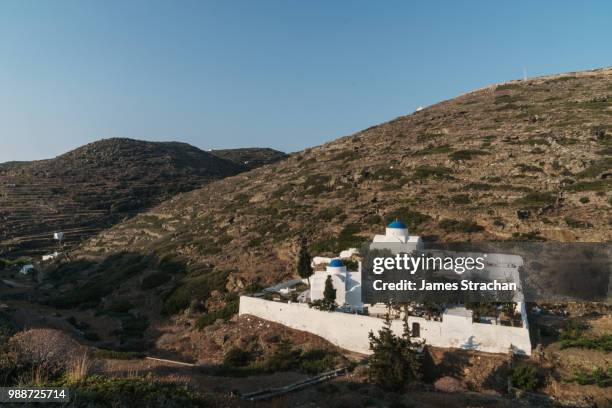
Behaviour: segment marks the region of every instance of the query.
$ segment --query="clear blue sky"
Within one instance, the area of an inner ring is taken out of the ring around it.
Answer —
[[[553,1],[522,2],[470,1],[252,1],[141,1],[79,0],[71,1],[7,0],[0,1],[0,161],[48,158],[88,142],[107,137],[127,137],[150,140],[180,140],[205,149],[247,146],[268,146],[291,152],[343,136],[477,87],[522,77],[524,66],[531,76],[612,65],[612,3],[608,1],[571,2]]]

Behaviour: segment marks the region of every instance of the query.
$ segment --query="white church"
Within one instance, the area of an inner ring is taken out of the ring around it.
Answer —
[[[334,344],[345,349],[366,354],[370,354],[368,332],[378,332],[385,322],[379,317],[387,311],[384,305],[363,305],[361,293],[361,261],[356,271],[349,271],[342,260],[354,260],[359,251],[353,248],[341,252],[337,258],[317,257],[313,258],[313,268],[325,264],[325,270],[316,271],[309,279],[310,289],[298,297],[298,302],[267,300],[257,296],[240,296],[239,315],[250,315],[276,322],[295,329],[309,332],[322,337]],[[510,349],[519,354],[531,355],[531,344],[525,303],[519,300],[516,307],[521,317],[518,325],[504,325],[494,317],[488,320],[474,320],[472,311],[459,305],[448,306],[439,319],[432,319],[421,316],[407,316],[408,322],[413,337],[424,340],[428,345],[446,348],[456,348],[496,353],[507,353]],[[386,228],[385,235],[376,235],[370,245],[371,249],[390,249],[394,251],[407,252],[423,249],[423,241],[419,236],[411,235],[402,221],[393,221]],[[487,254],[487,267],[494,275],[518,277],[518,271],[523,262],[520,256],[505,254]],[[310,301],[322,299],[326,280],[329,275],[336,293],[336,302],[339,307],[333,312],[317,310],[311,307]],[[403,320],[392,320],[392,330],[400,336],[403,331]],[[286,284],[278,284],[278,288],[288,288]]]
[[[361,298],[361,261],[357,271],[348,271],[342,260],[350,258],[357,253],[356,248],[341,252],[339,258],[314,257],[313,262],[313,267],[323,263],[327,264],[325,271],[316,271],[310,278],[310,301],[322,299],[327,276],[331,276],[333,286],[336,291],[336,302],[342,310],[361,312],[364,308]],[[401,252],[409,253],[413,251],[423,249],[423,242],[420,236],[410,235],[407,226],[402,222],[397,220],[390,223],[387,227],[384,235],[376,235],[370,245],[371,249],[384,249],[389,248],[387,244],[392,243],[394,248],[401,248]]]

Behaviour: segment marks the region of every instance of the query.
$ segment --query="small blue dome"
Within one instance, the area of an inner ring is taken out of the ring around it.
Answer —
[[[395,220],[388,225],[388,228],[402,229],[406,229],[407,228],[405,224],[402,222],[398,220]]]
[[[339,259],[334,259],[330,262],[329,266],[332,267],[340,267],[344,266],[343,262]]]

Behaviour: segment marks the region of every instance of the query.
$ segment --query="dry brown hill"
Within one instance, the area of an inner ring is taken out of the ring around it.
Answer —
[[[218,157],[228,160],[246,168],[247,169],[252,169],[281,160],[287,157],[287,154],[270,148],[237,148],[235,149],[222,149],[208,151],[212,154]]]
[[[252,167],[201,150],[185,143],[159,143],[122,139],[107,139],[89,144],[52,159],[30,162],[13,162],[0,164],[0,218],[2,222],[0,232],[0,254],[4,250],[3,256],[22,254],[36,254],[56,248],[52,238],[53,231],[65,231],[68,245],[77,243],[126,218],[163,201],[176,194],[198,188],[209,182],[247,170]],[[250,149],[238,153],[243,161],[256,160],[255,166],[278,159],[280,153],[269,149]],[[224,156],[231,155],[230,149]]]
[[[79,256],[106,260],[83,273],[72,271],[86,285],[106,270],[119,271],[127,267],[132,274],[96,282],[106,289],[92,298],[107,300],[129,292],[130,299],[147,299],[148,310],[175,312],[199,300],[206,300],[213,289],[239,289],[253,282],[268,283],[295,274],[295,257],[299,236],[307,237],[312,254],[331,253],[354,246],[380,232],[388,220],[400,217],[412,231],[437,240],[509,240],[608,241],[612,236],[611,221],[612,69],[602,69],[495,85],[448,100],[347,137],[291,155],[289,159],[215,182],[201,189],[178,195],[149,211],[100,234],[79,249]],[[78,282],[64,287],[61,301],[73,306],[83,301]],[[124,249],[130,254],[108,256]]]

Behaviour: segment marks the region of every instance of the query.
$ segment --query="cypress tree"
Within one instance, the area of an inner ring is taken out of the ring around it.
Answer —
[[[328,275],[325,282],[325,286],[323,296],[324,294],[324,299],[332,304],[334,304],[336,299],[336,289],[333,288],[332,279],[331,280],[331,275]]]
[[[392,330],[392,323],[389,310],[386,315],[384,325],[379,331],[377,336],[372,332],[369,333],[370,347],[373,353],[369,359],[369,376],[370,380],[387,390],[398,391],[411,381],[419,380],[421,376],[422,359],[419,350],[423,343],[411,340],[411,333],[408,325],[407,314],[404,320],[404,329],[401,336],[396,335]]]
[[[313,274],[313,270],[311,265],[312,259],[307,249],[307,244],[305,239],[302,239],[298,256],[297,267],[297,271],[299,275],[302,279],[307,279]]]

